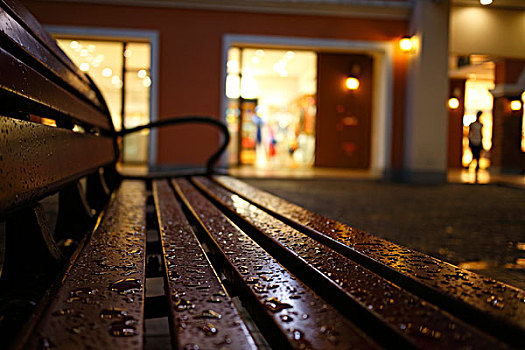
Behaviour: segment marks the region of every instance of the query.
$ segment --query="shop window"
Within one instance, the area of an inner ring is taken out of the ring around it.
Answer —
[[[116,130],[138,126],[149,122],[150,108],[149,101],[151,81],[150,72],[150,44],[143,42],[132,42],[62,38],[57,38],[58,44],[80,69],[88,74],[98,86],[108,105]],[[123,149],[122,162],[127,163],[145,164],[148,160],[148,130],[126,136],[123,141]]]
[[[269,168],[276,167],[308,167],[313,165],[315,145],[316,91],[317,65],[317,54],[311,51],[282,50],[255,48],[240,48],[234,47],[228,51],[227,74],[225,92],[228,99],[226,119],[232,138],[229,149],[229,165],[252,165]]]

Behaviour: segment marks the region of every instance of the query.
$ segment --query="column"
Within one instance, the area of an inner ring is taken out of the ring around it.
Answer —
[[[447,161],[447,120],[448,116],[446,104],[448,97],[448,43],[449,1],[415,0],[410,27],[410,32],[415,38],[416,47],[410,60],[407,77],[407,86],[404,153],[404,166],[400,171],[396,171],[390,176],[395,180],[422,183],[441,183],[446,181]]]
[[[520,108],[514,111],[511,107],[511,102],[517,100],[522,102],[521,95],[525,87],[525,60],[521,59],[501,59],[496,62],[495,79],[495,89],[491,91],[494,97],[493,120],[493,129],[491,155],[491,166],[490,171],[493,173],[522,173],[525,169],[525,156],[521,149],[523,114],[523,101]]]

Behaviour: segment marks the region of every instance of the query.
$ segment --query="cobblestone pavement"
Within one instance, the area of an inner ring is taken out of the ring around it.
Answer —
[[[525,190],[521,189],[492,185],[472,185],[452,184],[428,186],[386,183],[376,181],[344,180],[321,180],[243,179],[248,183],[273,193],[313,211],[392,241],[481,274],[500,280],[525,290]]]

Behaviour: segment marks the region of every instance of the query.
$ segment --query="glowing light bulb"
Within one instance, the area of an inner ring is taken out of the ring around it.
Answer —
[[[510,102],[510,107],[512,111],[519,111],[521,109],[522,105],[521,101],[517,100],[514,100]]]
[[[488,5],[492,4],[493,0],[480,0],[480,4],[483,5]]]
[[[457,109],[459,106],[459,100],[457,98],[453,97],[448,100],[448,107],[451,109]]]
[[[118,86],[120,82],[121,82],[119,77],[115,75],[112,78],[112,84],[116,85]]]
[[[142,69],[140,70],[139,70],[137,74],[139,78],[145,78],[147,74],[146,70]]]
[[[348,77],[345,82],[345,86],[350,90],[357,90],[360,84],[358,79],[354,77]]]
[[[111,68],[107,67],[102,70],[102,74],[104,77],[108,77],[112,75],[112,71]]]
[[[414,44],[413,43],[412,38],[408,37],[403,37],[399,42],[399,46],[402,51],[409,52],[414,48]]]
[[[85,72],[89,70],[90,68],[90,67],[89,63],[85,62],[81,63],[79,67],[81,71]]]

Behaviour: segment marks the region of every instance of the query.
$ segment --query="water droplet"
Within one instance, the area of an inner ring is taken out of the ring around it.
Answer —
[[[49,338],[41,338],[39,342],[40,348],[43,349],[54,349],[55,347],[55,346],[51,341]]]
[[[289,315],[280,315],[280,319],[284,322],[289,322],[293,321],[293,318]]]
[[[74,290],[70,292],[70,295],[73,297],[80,297],[86,295],[94,295],[98,293],[98,290],[93,288],[87,287],[83,287]]]
[[[103,309],[100,313],[100,317],[103,319],[109,319],[120,318],[123,316],[127,315],[126,311],[123,310],[118,308],[110,308],[106,309]]]
[[[504,308],[504,304],[502,299],[492,295],[485,301],[488,303],[492,306],[499,309],[503,309]]]
[[[304,336],[304,333],[300,330],[292,328],[290,331],[292,332],[292,338],[296,341],[302,340]]]
[[[204,333],[207,336],[213,336],[217,334],[218,332],[217,328],[211,323],[206,323],[206,324],[200,327],[200,328]]]
[[[109,289],[113,291],[117,292],[120,294],[127,294],[132,293],[138,291],[140,291],[141,287],[139,280],[135,279],[121,279],[110,284]]]
[[[179,298],[176,300],[175,307],[178,312],[183,311],[196,308],[194,307],[196,306],[189,301],[184,298]]]
[[[272,297],[267,299],[266,298],[265,305],[270,311],[274,312],[278,312],[284,309],[293,307],[292,305],[279,301],[276,297]]]
[[[128,324],[130,322],[124,321],[120,321],[122,322],[116,322],[112,323],[109,327],[109,331],[110,335],[114,336],[121,337],[133,336],[137,334],[135,326]]]
[[[222,315],[213,310],[209,309],[207,310],[205,310],[201,313],[200,318],[210,318],[221,319],[222,317]]]
[[[53,316],[59,316],[70,315],[73,311],[72,309],[66,308],[64,309],[58,310],[52,313]]]
[[[69,329],[69,332],[73,334],[80,334],[82,332],[83,328],[81,327],[73,327]]]
[[[207,302],[214,303],[221,303],[222,301],[223,300],[218,297],[212,297],[214,296],[207,298]]]

